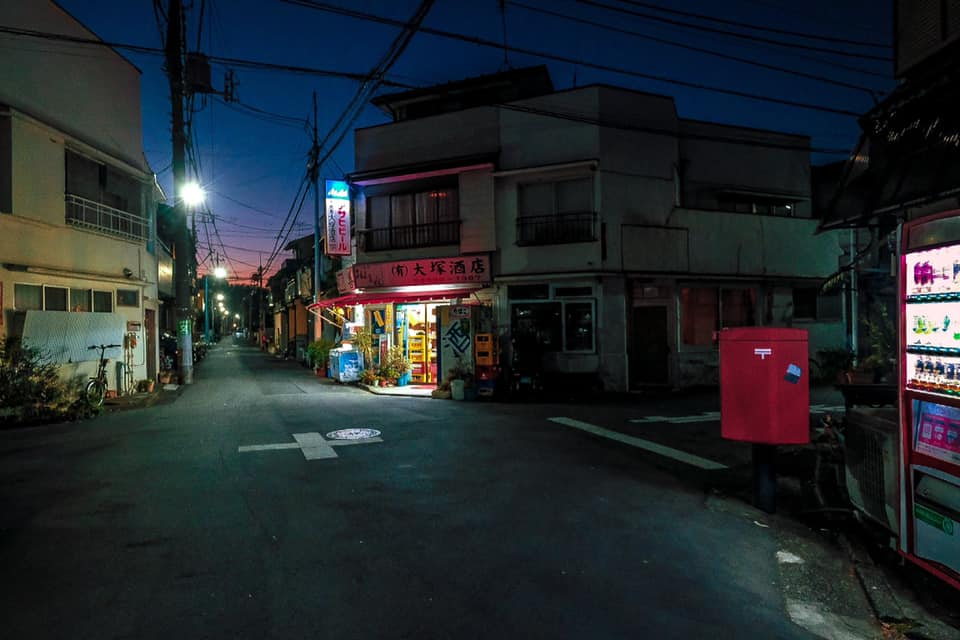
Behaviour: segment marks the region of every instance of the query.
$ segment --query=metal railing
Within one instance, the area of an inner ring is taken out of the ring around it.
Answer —
[[[536,245],[559,244],[597,241],[597,212],[578,212],[564,214],[517,217],[517,244],[522,246],[527,245]]]
[[[65,218],[67,224],[100,233],[137,241],[147,239],[149,235],[149,220],[141,216],[114,208],[95,201],[71,194],[65,194]]]
[[[459,244],[460,238],[460,220],[455,220],[415,225],[397,226],[385,228],[360,230],[363,241],[363,247],[365,251],[374,251],[396,249],[404,249],[455,244]]]

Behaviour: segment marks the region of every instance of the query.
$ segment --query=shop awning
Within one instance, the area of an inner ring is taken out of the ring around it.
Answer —
[[[344,306],[413,302],[425,302],[468,297],[483,287],[476,285],[471,286],[449,287],[440,287],[423,290],[409,291],[398,290],[394,291],[366,291],[355,294],[348,294],[334,298],[321,300],[308,306],[308,310],[313,311],[332,306]]]

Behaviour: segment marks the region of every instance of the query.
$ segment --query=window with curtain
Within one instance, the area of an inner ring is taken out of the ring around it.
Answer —
[[[364,231],[366,251],[451,244],[459,242],[459,206],[457,188],[443,188],[420,192],[395,194],[368,198],[367,203],[368,214],[367,227]]]
[[[87,289],[70,289],[70,310],[77,312],[90,312],[92,308],[92,301],[91,290]]]

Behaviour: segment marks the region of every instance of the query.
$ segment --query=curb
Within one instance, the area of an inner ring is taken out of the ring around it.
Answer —
[[[850,559],[852,565],[876,618],[882,622],[910,622],[893,591],[882,572],[873,561],[862,547],[852,542],[845,533],[840,532],[838,536],[838,542]]]

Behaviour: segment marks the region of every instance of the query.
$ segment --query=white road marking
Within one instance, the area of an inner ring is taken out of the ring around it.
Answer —
[[[296,442],[292,443],[284,443],[242,446],[238,447],[238,452],[251,452],[272,450],[301,449],[305,459],[309,460],[338,458],[333,446],[341,446],[371,443],[383,443],[382,437],[352,440],[337,440],[327,441],[318,431],[292,435]]]
[[[779,563],[784,564],[803,564],[804,560],[798,556],[790,552],[783,550],[779,550],[776,554],[777,559]]]
[[[279,443],[277,444],[256,445],[244,446],[240,446],[238,449],[239,452],[247,452],[271,450],[296,449],[301,447],[298,443]]]
[[[623,434],[581,421],[564,417],[552,417],[547,420],[579,429],[589,433],[614,440],[706,470],[714,470],[727,469],[726,465],[662,445],[631,436]]]
[[[333,449],[323,436],[316,432],[312,432],[301,434],[291,434],[301,447],[304,455],[307,460],[332,458],[338,457]]]

